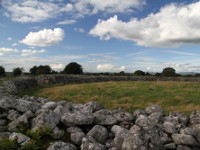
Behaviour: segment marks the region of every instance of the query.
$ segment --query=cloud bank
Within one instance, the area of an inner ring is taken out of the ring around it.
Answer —
[[[66,14],[72,17],[72,18],[77,17],[75,18],[83,17],[86,15],[91,15],[99,13],[97,12],[112,13],[123,13],[132,12],[136,9],[140,9],[141,7],[145,5],[145,0],[123,0],[123,2],[120,0],[107,0],[103,2],[101,1],[103,0],[72,0],[66,1],[58,0],[60,1],[46,0],[42,1],[36,0],[21,1],[13,0],[2,0],[2,5],[5,10],[4,15],[9,18],[11,18],[12,21],[24,23],[37,22],[41,22],[47,20],[51,18],[55,18],[60,15],[65,14]],[[65,22],[60,22],[61,24]]]
[[[161,8],[159,12],[155,14],[150,14],[145,18],[141,19],[133,18],[128,22],[124,22],[118,19],[117,15],[105,21],[103,20],[99,20],[95,27],[89,31],[90,35],[101,37],[99,38],[103,40],[108,40],[114,38],[133,41],[136,45],[148,47],[170,48],[177,47],[181,46],[185,44],[200,44],[200,19],[199,21],[200,15],[199,11],[200,9],[200,1],[192,4],[187,5],[183,5],[171,4]]]

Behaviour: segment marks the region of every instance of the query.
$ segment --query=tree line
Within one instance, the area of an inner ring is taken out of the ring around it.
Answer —
[[[51,69],[52,68],[48,65],[32,66],[34,67],[30,68],[28,75],[29,74],[33,75],[50,74],[59,74],[57,73],[64,74],[83,74],[83,69],[83,67],[79,64],[75,62],[70,62],[72,63],[67,64],[64,69],[60,72],[57,72]],[[143,76],[160,76],[169,77],[173,77],[182,76],[179,74],[177,74],[175,69],[170,67],[167,67],[166,69],[165,67],[161,73],[150,74],[152,73],[145,72],[141,70],[137,70],[133,73],[126,73],[123,71],[122,71],[118,73],[111,73],[107,72],[101,73],[84,73],[84,74],[93,75],[116,75],[114,76],[121,75],[126,75]],[[12,74],[14,76],[18,76],[22,75],[22,74],[24,70],[23,68],[18,67],[13,69]],[[7,75],[4,67],[2,66],[0,66],[0,77],[4,77]],[[195,76],[200,76],[200,74],[197,73]]]

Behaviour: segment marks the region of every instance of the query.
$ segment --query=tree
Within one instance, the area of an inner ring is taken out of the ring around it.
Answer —
[[[2,66],[0,66],[0,77],[6,76],[5,68]]]
[[[14,68],[13,71],[13,75],[16,76],[20,76],[22,74],[23,68],[16,67],[18,68]]]
[[[168,67],[166,68],[164,68],[162,72],[162,76],[168,77],[172,77],[176,76],[176,72],[174,68]]]
[[[138,70],[134,72],[134,75],[137,76],[145,76],[145,72],[141,71],[142,70]]]
[[[35,66],[30,69],[30,73],[33,75],[47,74],[50,74],[52,70],[50,66],[46,65],[44,66],[40,65],[39,67]]]
[[[37,70],[38,68],[39,67],[35,66],[31,68],[29,72],[33,75],[36,75],[37,74]]]
[[[37,70],[36,74],[38,75],[43,74],[50,74],[51,72],[51,67],[47,65],[44,66],[40,65],[37,69]]]
[[[72,62],[67,65],[66,66],[63,71],[67,74],[82,74],[83,73],[83,69],[82,66],[75,62]]]

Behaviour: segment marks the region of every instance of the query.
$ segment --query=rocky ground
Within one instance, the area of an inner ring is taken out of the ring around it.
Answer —
[[[54,102],[51,99],[31,97],[27,96],[20,98],[14,95],[8,94],[1,86],[0,91],[0,149],[6,150],[6,146],[10,149],[16,149],[23,150],[27,149],[68,150],[166,150],[170,149],[183,150],[200,150],[200,110],[196,110],[189,116],[183,113],[177,112],[170,112],[169,115],[164,115],[163,109],[157,105],[150,105],[144,110],[138,109],[132,114],[119,109],[111,111],[105,108],[100,104],[95,102],[91,102],[86,104],[79,104],[66,101]]]

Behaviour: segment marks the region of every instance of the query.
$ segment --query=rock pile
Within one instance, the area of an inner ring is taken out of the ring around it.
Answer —
[[[169,115],[165,115],[162,108],[157,105],[150,105],[144,110],[138,109],[133,114],[125,112],[121,109],[113,110],[112,111],[105,108],[100,104],[96,102],[90,102],[86,104],[81,104],[65,101],[55,102],[47,98],[39,98],[27,96],[20,98],[16,96],[17,90],[39,85],[39,80],[32,78],[30,78],[13,81],[4,83],[4,87],[0,87],[0,141],[6,138],[17,143],[18,149],[34,149],[34,146],[38,146],[36,142],[42,142],[49,138],[50,143],[45,149],[50,150],[131,150],[200,150],[200,110],[196,110],[189,116],[180,112],[170,112]],[[44,147],[40,148],[40,149],[44,150]],[[55,80],[60,80],[60,78]],[[49,84],[47,79],[47,84]]]
[[[166,150],[170,149],[185,150],[200,150],[200,110],[195,111],[189,116],[179,112],[170,112],[168,116],[165,116],[161,107],[157,105],[150,105],[144,110],[138,109],[132,114],[119,109],[112,111],[104,108],[103,106],[96,102],[90,102],[86,104],[81,104],[64,101],[58,102],[54,102],[50,99],[31,97],[26,96],[21,98],[17,98],[10,96],[2,96],[0,99],[0,139],[5,138],[5,137],[16,141],[20,147],[22,147],[31,141],[31,137],[19,132],[19,128],[22,126],[34,132],[42,128],[47,127],[49,128],[51,138],[54,140],[46,150],[79,150],[77,149],[86,150]],[[63,140],[63,136],[67,134],[69,135],[69,140]]]

